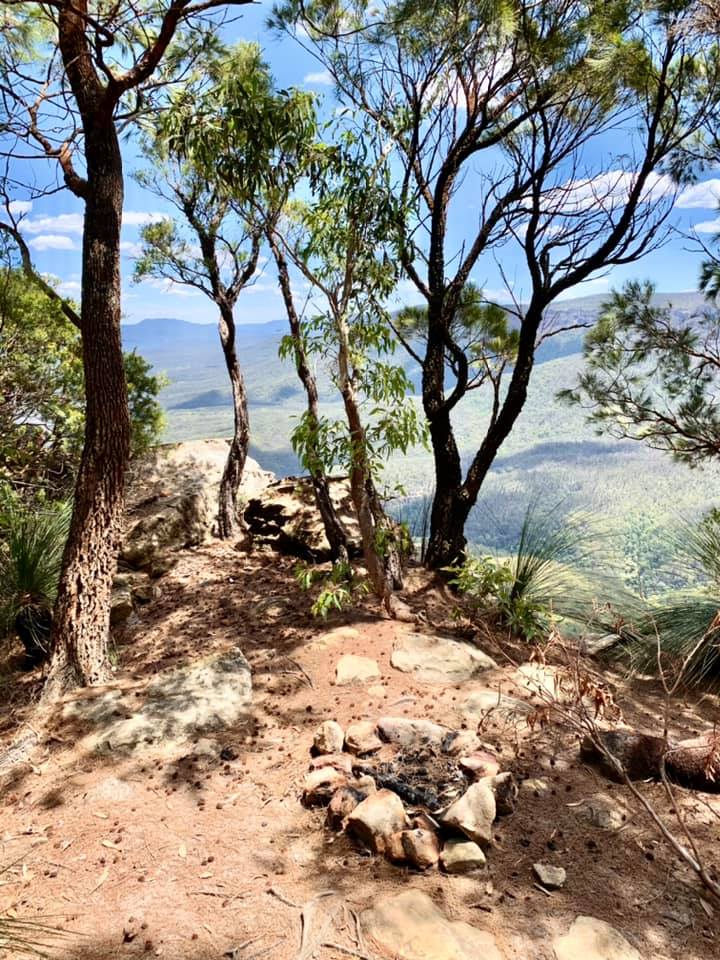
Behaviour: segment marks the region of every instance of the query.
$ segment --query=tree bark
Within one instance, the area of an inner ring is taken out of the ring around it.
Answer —
[[[338,338],[338,384],[343,401],[349,430],[352,451],[350,473],[351,496],[358,520],[362,541],[364,561],[371,584],[386,611],[392,615],[395,607],[393,596],[395,586],[402,587],[401,575],[402,565],[392,529],[380,504],[368,461],[366,435],[353,384],[349,356],[349,332],[344,317],[340,315],[335,317]]]
[[[307,402],[307,419],[315,437],[319,427],[319,401],[316,378],[311,371],[303,341],[300,320],[295,307],[286,259],[272,232],[268,230],[268,241],[278,269],[279,283],[285,306],[294,347],[297,372],[306,394]],[[316,501],[330,549],[333,561],[347,562],[349,558],[348,535],[339,518],[332,500],[327,476],[315,445],[311,443],[306,459]]]
[[[124,482],[130,449],[130,424],[120,328],[120,234],[123,199],[123,169],[120,149],[111,111],[95,110],[90,116],[84,115],[86,178],[82,261],[82,303],[80,315],[86,400],[84,445],[75,490],[72,521],[64,555],[51,636],[52,653],[48,682],[49,693],[72,684],[86,685],[103,682],[110,676],[107,657],[111,592],[120,542],[124,503]]]
[[[219,333],[227,370],[231,385],[234,420],[234,432],[220,485],[219,498],[218,531],[221,538],[225,539],[231,537],[238,524],[238,494],[248,453],[250,431],[246,389],[236,352],[236,341],[234,317],[232,307],[227,304],[220,304],[221,318],[219,324]]]
[[[463,481],[461,459],[454,435],[450,414],[452,407],[445,402],[444,381],[444,349],[439,361],[436,336],[432,349],[429,336],[423,372],[423,403],[430,426],[430,433],[435,465],[436,488],[434,493],[425,563],[429,569],[440,569],[462,561],[466,548],[465,525],[498,452],[512,430],[525,404],[534,361],[536,339],[543,313],[541,303],[531,302],[523,320],[518,347],[518,352],[508,390],[497,416],[493,419]]]

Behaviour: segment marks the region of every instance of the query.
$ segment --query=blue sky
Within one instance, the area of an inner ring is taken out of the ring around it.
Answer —
[[[123,231],[123,313],[125,322],[136,322],[149,317],[173,317],[194,322],[216,322],[216,312],[213,304],[198,292],[156,280],[132,283],[133,256],[138,250],[139,231],[143,223],[167,212],[160,200],[144,192],[128,175],[127,179]],[[24,212],[23,228],[38,269],[59,279],[61,292],[72,297],[79,296],[82,206],[68,191],[62,191],[29,204],[18,194],[16,209]],[[248,9],[226,30],[228,40],[258,40],[279,86],[301,86],[315,91],[327,101],[333,98],[329,78],[312,56],[291,38],[274,36],[263,27],[270,3],[264,2]],[[687,239],[678,234],[663,248],[649,255],[639,264],[618,269],[610,276],[595,277],[573,291],[572,296],[600,293],[632,276],[653,279],[661,292],[696,290],[700,256]],[[704,181],[679,193],[671,219],[682,234],[694,229],[707,243],[720,228],[717,208],[720,201],[720,170],[707,174]],[[253,323],[280,319],[283,315],[282,304],[276,288],[274,272],[264,259],[254,284],[242,293],[237,312],[237,322]],[[493,259],[480,263],[473,279],[491,294],[504,300],[500,274]],[[457,205],[453,227],[459,238],[472,230],[477,213],[469,203]],[[509,252],[504,266],[511,277],[518,276],[515,292],[522,296],[522,271]],[[418,298],[407,281],[398,288],[398,302],[417,302]],[[125,147],[126,173],[138,166],[130,144]],[[659,181],[656,190],[658,197],[671,190],[670,182]],[[462,189],[472,191],[472,173]]]

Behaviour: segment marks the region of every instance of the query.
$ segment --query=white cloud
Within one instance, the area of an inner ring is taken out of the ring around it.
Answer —
[[[123,226],[144,226],[149,223],[160,221],[164,219],[169,219],[169,214],[157,211],[146,211],[148,212],[127,210],[123,214],[122,220]]]
[[[716,209],[720,203],[720,179],[712,178],[705,181],[684,188],[677,197],[676,206],[682,209]]]
[[[42,234],[29,240],[29,246],[38,251],[55,250],[72,250],[76,249],[74,242],[70,237],[56,234]]]
[[[9,202],[9,211],[12,215],[21,216],[27,214],[32,208],[32,201],[24,201],[17,200]]]
[[[57,234],[82,234],[83,224],[82,214],[77,213],[53,215],[52,216],[32,218],[25,221],[22,226],[24,232],[32,234],[42,234],[50,232]]]
[[[328,71],[319,71],[315,72],[310,72],[305,75],[303,79],[303,83],[313,85],[318,85],[329,86],[333,85],[333,79],[331,75]]]
[[[568,182],[558,189],[549,191],[547,195],[547,209],[560,215],[571,215],[595,209],[611,210],[626,203],[636,182],[637,174],[626,171],[613,170],[593,177]],[[643,203],[657,202],[674,194],[676,187],[669,175],[649,174],[641,199]]]
[[[83,230],[83,217],[81,213],[65,213],[50,216],[30,218],[24,221],[22,227],[24,232],[31,234],[53,233],[58,234],[74,234],[81,235]],[[167,215],[157,211],[136,211],[131,210],[123,212],[123,225],[132,227],[145,225],[151,222],[156,222],[167,217]]]
[[[694,225],[692,229],[697,233],[702,233],[715,234],[720,233],[720,217],[718,217],[713,220],[702,221]]]
[[[177,282],[170,279],[148,277],[140,281],[140,286],[147,286],[155,289],[166,295],[187,298],[201,297],[203,294],[195,288]]]
[[[56,288],[58,293],[66,297],[74,297],[81,293],[81,285],[79,281],[73,280],[69,280],[61,282]]]
[[[581,297],[604,292],[608,290],[612,279],[610,275],[605,275],[589,279],[566,291],[558,296],[558,301],[580,298]]]
[[[121,241],[120,246],[120,253],[131,258],[138,258],[142,255],[143,247],[140,243],[129,241]]]

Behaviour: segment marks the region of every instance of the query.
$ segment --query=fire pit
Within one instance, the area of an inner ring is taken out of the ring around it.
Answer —
[[[344,732],[335,721],[327,721],[316,731],[311,769],[306,777],[302,800],[307,807],[327,806],[326,826],[333,831],[343,831],[357,843],[393,862],[425,870],[438,864],[449,873],[466,873],[484,867],[496,816],[512,811],[518,791],[511,773],[501,773],[496,755],[470,731],[453,731],[425,720],[385,717],[375,724],[365,721],[353,724]]]

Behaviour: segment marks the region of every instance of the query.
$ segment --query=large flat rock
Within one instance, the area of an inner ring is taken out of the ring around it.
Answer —
[[[504,955],[498,947],[493,935],[463,922],[451,922],[428,895],[418,890],[409,889],[399,894],[378,899],[372,907],[364,912],[361,919],[363,931],[385,955],[396,960],[503,960]]]
[[[96,695],[71,700],[64,705],[63,718],[67,723],[78,722],[89,729],[84,746],[90,749],[128,752],[161,744],[164,752],[170,752],[200,735],[229,727],[250,710],[252,686],[250,665],[240,651],[232,651],[158,675],[145,689],[142,702],[131,692],[116,689],[104,690]]]
[[[580,916],[575,919],[567,934],[553,939],[553,946],[556,960],[642,960],[641,954],[629,943],[625,937],[609,924],[604,921],[588,916]]]
[[[416,679],[428,683],[455,683],[469,680],[486,670],[496,667],[496,662],[472,644],[435,636],[416,633],[407,633],[396,641],[391,657],[391,665],[402,672],[413,674]]]

